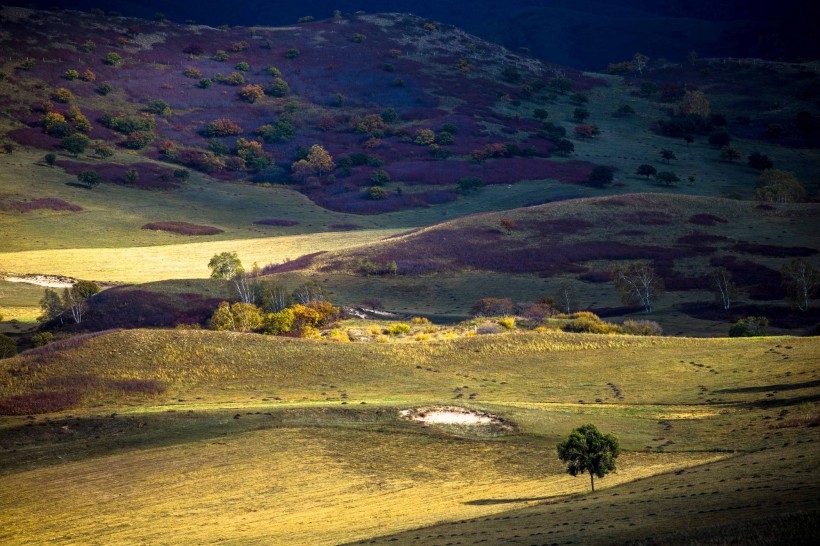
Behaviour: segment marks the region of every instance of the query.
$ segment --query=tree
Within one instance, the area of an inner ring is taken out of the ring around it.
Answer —
[[[664,149],[659,152],[661,157],[664,162],[668,163],[672,160],[673,160],[677,159],[676,155],[673,150],[666,149]]]
[[[42,315],[37,318],[38,321],[45,322],[58,318],[60,319],[60,324],[63,325],[63,320],[62,316],[65,309],[62,301],[57,291],[50,288],[46,288],[43,296],[40,300],[39,303],[42,313]]]
[[[56,162],[57,158],[56,154],[52,153],[47,153],[44,157],[44,161],[48,166],[53,167]]]
[[[687,115],[694,114],[701,117],[706,118],[710,115],[710,105],[708,100],[705,96],[703,92],[695,90],[696,91],[686,91],[678,107],[678,111],[680,115]]]
[[[648,164],[643,164],[638,167],[636,171],[636,175],[643,176],[647,178],[647,179],[651,176],[655,175],[657,173],[657,169],[653,166]]]
[[[580,123],[587,119],[590,115],[590,112],[585,108],[580,107],[574,109],[573,114],[573,119]]]
[[[767,169],[760,174],[756,188],[756,196],[763,201],[781,203],[804,202],[807,197],[807,193],[804,187],[792,172],[775,169]]]
[[[336,167],[330,154],[320,145],[315,144],[311,146],[306,158],[306,160],[316,174],[321,175],[327,172],[331,172]]]
[[[718,128],[709,134],[708,140],[709,144],[718,148],[722,148],[728,146],[731,141],[731,136],[729,132],[724,128]]]
[[[663,293],[663,282],[652,266],[646,263],[636,262],[621,266],[616,266],[612,272],[612,278],[617,290],[621,293],[623,303],[628,304],[641,303],[646,313],[651,313],[655,301]]]
[[[90,281],[80,281],[70,288],[65,288],[62,297],[62,303],[63,309],[68,310],[76,324],[80,324],[87,310],[87,299],[99,291],[97,285]]]
[[[668,171],[661,171],[656,173],[655,178],[657,182],[664,185],[668,187],[672,186],[680,181],[679,177],[675,173]]]
[[[748,165],[753,168],[757,170],[762,171],[773,168],[773,163],[771,159],[767,156],[758,152],[752,152],[748,157]]]
[[[766,317],[750,316],[739,320],[729,328],[729,337],[752,337],[765,336],[769,322]]]
[[[566,156],[574,153],[574,143],[569,140],[565,138],[560,138],[555,141],[555,145],[553,149],[555,153],[562,156]]]
[[[738,288],[732,280],[731,272],[724,267],[719,267],[711,272],[709,276],[712,285],[716,291],[716,298],[721,304],[725,310],[730,309],[732,302],[738,294]]]
[[[616,469],[615,461],[619,454],[619,446],[617,438],[611,434],[603,434],[593,424],[586,424],[572,431],[567,439],[558,444],[557,449],[558,456],[567,466],[567,472],[574,477],[583,472],[589,472],[592,490],[594,493],[594,476],[602,478],[607,474]]]
[[[573,284],[567,281],[563,283],[559,286],[554,299],[555,303],[562,309],[565,314],[570,315],[578,305],[577,298],[577,293]]]
[[[6,335],[0,333],[0,359],[13,357],[13,356],[17,355],[17,347],[15,341],[10,337]]]
[[[207,265],[211,270],[211,278],[232,280],[236,275],[244,274],[244,269],[236,252],[223,252],[213,256]]]
[[[611,183],[614,178],[613,172],[611,168],[604,166],[596,166],[591,172],[586,183],[591,186],[599,188]]]
[[[86,135],[80,133],[76,133],[67,136],[61,140],[61,147],[70,153],[76,156],[84,152],[89,145],[91,141]]]
[[[733,162],[741,158],[741,153],[734,147],[730,145],[727,145],[721,148],[719,156],[722,161]]]
[[[80,172],[77,176],[78,181],[86,185],[90,188],[97,186],[101,182],[101,178],[99,174],[93,171],[88,170]]]
[[[638,74],[642,74],[644,69],[648,66],[649,61],[649,57],[640,53],[635,53],[632,60],[633,67],[640,73]]]
[[[820,275],[816,269],[807,261],[797,257],[788,264],[784,265],[781,271],[783,283],[787,291],[787,298],[800,310],[804,312],[808,310],[809,304],[820,283]]]

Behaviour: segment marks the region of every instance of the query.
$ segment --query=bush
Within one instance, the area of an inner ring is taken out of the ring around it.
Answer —
[[[77,69],[67,69],[65,73],[64,72],[64,77],[69,80],[74,80],[79,79],[80,75]]]
[[[240,98],[245,101],[250,103],[254,103],[258,100],[264,97],[265,93],[263,88],[257,84],[252,84],[243,87],[239,93]]]
[[[106,83],[102,83],[97,89],[97,93],[104,96],[109,94],[109,93],[113,91],[113,87],[110,84]]]
[[[112,53],[108,53],[104,59],[104,63],[113,66],[119,66],[122,62],[122,56],[115,52],[110,52]]]
[[[623,333],[631,335],[656,336],[662,335],[662,329],[658,322],[646,320],[625,320],[621,327]]]
[[[285,97],[290,93],[290,89],[288,84],[285,80],[280,77],[276,77],[271,84],[268,85],[265,89],[265,93],[271,96],[278,97]]]
[[[389,174],[385,171],[381,169],[373,171],[370,177],[370,182],[375,186],[382,186],[390,182],[391,178]]]
[[[386,331],[388,335],[395,336],[404,335],[408,334],[411,330],[411,325],[404,323],[393,323],[387,327]]]
[[[42,346],[52,342],[55,338],[51,332],[41,332],[43,333],[36,334],[31,337],[32,346],[37,347]]]
[[[75,101],[75,97],[71,91],[65,88],[56,88],[52,94],[52,98],[56,101],[62,103],[67,103]]]
[[[387,198],[389,194],[383,187],[377,186],[372,186],[365,193],[368,198],[372,200],[382,200]]]
[[[77,176],[78,181],[88,186],[93,188],[101,182],[101,176],[97,173],[93,171],[87,170],[79,173]]]
[[[622,330],[618,325],[606,322],[592,312],[580,312],[570,315],[570,321],[562,329],[567,332],[582,333],[609,334],[620,333]]]
[[[750,316],[739,320],[729,328],[729,337],[752,337],[765,336],[769,322],[767,318],[763,317]]]
[[[516,328],[516,319],[513,317],[503,317],[497,321],[498,325],[507,330],[512,330]]]
[[[477,301],[470,310],[470,314],[477,316],[503,316],[512,314],[514,310],[514,306],[512,302],[509,298],[503,298],[485,297]]]
[[[16,344],[13,339],[6,335],[0,333],[0,359],[13,357],[17,355],[17,348]]]
[[[222,118],[209,122],[204,131],[205,136],[214,137],[219,137],[236,136],[243,133],[243,129],[236,123],[229,119],[223,118]]]
[[[61,140],[61,147],[71,154],[78,155],[84,152],[90,143],[90,139],[86,136],[82,134],[73,134],[68,136],[67,136]]]

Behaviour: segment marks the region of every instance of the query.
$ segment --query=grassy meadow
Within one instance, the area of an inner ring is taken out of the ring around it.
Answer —
[[[163,542],[172,524],[174,541],[222,540],[239,544],[340,544],[391,535],[401,543],[440,544],[462,540],[531,544],[534,537],[616,544],[675,532],[687,536],[730,520],[752,525],[757,518],[816,513],[816,404],[820,379],[814,340],[806,338],[700,339],[581,335],[556,332],[507,334],[421,341],[410,338],[381,343],[341,343],[213,332],[144,330],[111,332],[37,349],[8,361],[0,398],[20,400],[49,391],[78,391],[77,406],[60,413],[2,418],[1,499],[15,524],[4,528],[3,541],[87,542],[104,535],[107,543]],[[616,473],[596,481],[596,493],[588,493],[588,478],[566,476],[553,447],[571,429],[588,421],[619,436],[623,451]],[[427,426],[399,419],[399,409],[458,404],[503,417],[507,427]],[[155,395],[133,388],[137,381],[163,386]]]

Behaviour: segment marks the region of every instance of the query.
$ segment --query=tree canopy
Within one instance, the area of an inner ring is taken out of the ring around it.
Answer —
[[[619,446],[617,438],[611,434],[604,434],[591,424],[586,424],[572,431],[568,437],[557,446],[558,457],[567,465],[567,472],[574,477],[583,472],[589,472],[592,490],[594,493],[594,476],[601,478],[616,468],[615,461],[619,454]]]
[[[211,270],[211,278],[218,278],[230,280],[235,276],[239,274],[244,273],[244,269],[236,252],[223,252],[213,256],[207,265]]]

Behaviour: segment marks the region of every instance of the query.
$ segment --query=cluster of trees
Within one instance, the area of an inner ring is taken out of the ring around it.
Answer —
[[[246,272],[236,252],[224,252],[213,256],[208,265],[211,270],[211,277],[226,280],[230,282],[238,301],[232,304],[226,301],[221,302],[209,321],[211,329],[244,332],[259,332],[272,335],[291,334],[303,337],[316,337],[319,329],[340,317],[340,309],[330,303],[324,290],[317,284],[305,284],[290,292],[282,286],[269,282],[265,282],[260,279],[260,270],[255,263],[250,272]]]
[[[38,320],[44,322],[58,319],[61,325],[67,315],[76,325],[81,323],[88,308],[87,300],[100,291],[97,284],[91,281],[79,281],[71,287],[63,289],[62,294],[51,288],[46,288],[44,294],[39,303],[42,313]]]

